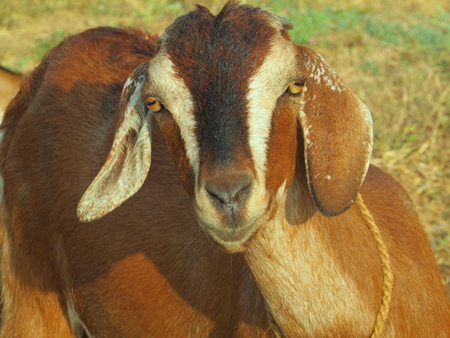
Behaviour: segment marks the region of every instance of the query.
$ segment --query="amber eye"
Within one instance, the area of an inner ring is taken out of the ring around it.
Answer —
[[[154,97],[148,97],[145,99],[145,103],[149,110],[150,110],[153,112],[158,112],[162,109],[162,105],[160,101]]]
[[[290,94],[296,95],[300,94],[302,91],[304,86],[304,82],[297,81],[293,81],[295,82],[290,83],[288,90]]]

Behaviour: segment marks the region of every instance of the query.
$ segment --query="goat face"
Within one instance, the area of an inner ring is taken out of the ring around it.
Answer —
[[[291,43],[281,19],[262,9],[228,3],[217,17],[202,7],[176,20],[160,38],[158,54],[149,62],[138,67],[124,86],[120,110],[121,116],[111,151],[104,166],[84,195],[78,207],[78,216],[83,222],[96,219],[111,211],[136,192],[144,182],[150,166],[151,152],[151,117],[155,117],[173,154],[185,188],[193,198],[200,224],[212,238],[230,252],[242,251],[249,240],[259,227],[272,217],[280,198],[289,187],[294,177],[297,154],[305,160],[309,189],[319,210],[326,215],[336,215],[346,210],[353,202],[367,172],[372,142],[371,116],[367,109],[318,54],[308,48]],[[297,145],[297,139],[304,139],[304,144]],[[298,138],[299,125],[304,136]]]

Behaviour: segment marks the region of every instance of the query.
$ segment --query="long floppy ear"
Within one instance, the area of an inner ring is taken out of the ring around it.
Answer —
[[[317,206],[322,213],[327,216],[333,216],[342,213],[354,203],[356,196],[362,185],[369,166],[372,147],[372,118],[369,110],[341,80],[321,56],[307,47],[297,46],[298,60],[306,75],[303,91],[302,104],[299,114],[300,123],[303,130],[306,167],[309,188]]]
[[[143,64],[137,68],[126,82],[122,92],[119,109],[120,116],[112,147],[103,166],[80,200],[77,210],[77,216],[81,222],[88,222],[99,218],[112,211],[137,192],[146,179],[151,163],[151,113],[145,109],[145,105],[142,99],[142,89],[146,80],[147,64]]]

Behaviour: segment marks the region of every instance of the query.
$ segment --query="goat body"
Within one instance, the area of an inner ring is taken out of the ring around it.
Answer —
[[[67,39],[49,53],[42,63],[26,80],[19,95],[8,111],[4,122],[3,171],[6,183],[4,196],[7,209],[3,263],[3,287],[4,309],[2,337],[79,337],[84,329],[92,337],[124,337],[199,336],[226,333],[244,336],[261,336],[266,322],[263,302],[241,255],[227,255],[215,246],[196,225],[195,214],[183,189],[161,133],[155,128],[153,136],[154,169],[149,175],[146,184],[136,197],[140,196],[138,203],[132,202],[122,212],[89,224],[79,223],[75,212],[79,199],[99,169],[108,152],[118,117],[116,113],[123,85],[134,68],[153,57],[155,38],[136,31],[100,28]]]
[[[20,91],[7,110],[2,127],[3,136],[0,167],[4,182],[3,207],[4,211],[2,273],[4,315],[1,337],[147,337],[223,336],[258,337],[271,336],[269,316],[283,335],[291,337],[370,337],[380,305],[383,282],[379,254],[371,234],[354,203],[357,193],[361,193],[387,244],[394,272],[394,290],[384,333],[386,337],[445,337],[450,335],[450,309],[434,258],[409,197],[396,181],[369,163],[372,140],[370,112],[316,52],[291,42],[285,29],[289,25],[265,10],[228,3],[217,17],[202,7],[176,20],[159,39],[133,29],[96,28],[69,38],[54,48],[25,80]]]

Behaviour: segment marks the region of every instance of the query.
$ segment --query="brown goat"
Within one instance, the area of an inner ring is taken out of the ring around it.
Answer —
[[[5,215],[2,281],[3,285],[4,319],[1,337],[149,337],[265,337],[279,331],[286,337],[369,337],[373,332],[382,297],[383,282],[380,258],[374,239],[354,202],[359,192],[372,214],[387,245],[395,282],[387,320],[382,335],[386,337],[445,337],[450,335],[450,309],[434,258],[411,201],[400,185],[379,169],[369,165],[372,142],[372,125],[369,111],[315,51],[292,43],[285,29],[289,25],[265,10],[228,3],[216,17],[202,6],[175,21],[158,40],[137,30],[98,28],[69,38],[51,51],[36,70],[24,81],[21,91],[8,108],[2,128],[3,136],[0,167],[4,183],[3,204]]]
[[[19,90],[22,77],[22,75],[18,73],[15,73],[1,66],[0,67],[0,123],[3,118],[4,112],[8,104],[12,100]]]

